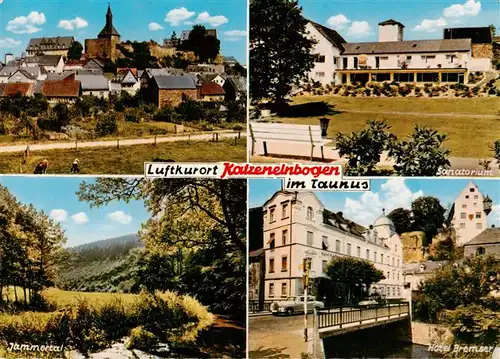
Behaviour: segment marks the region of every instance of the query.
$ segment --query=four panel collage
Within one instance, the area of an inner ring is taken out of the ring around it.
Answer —
[[[96,359],[217,358],[325,359],[330,358],[459,358],[500,359],[500,2],[496,0],[184,0],[0,0],[0,358],[92,358]]]

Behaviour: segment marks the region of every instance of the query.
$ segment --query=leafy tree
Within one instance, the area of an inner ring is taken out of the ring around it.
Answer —
[[[448,260],[453,260],[457,258],[457,255],[454,240],[450,237],[449,237],[439,242],[435,245],[435,253],[433,257],[433,260],[439,261]]]
[[[445,222],[444,213],[447,211],[442,207],[438,198],[428,196],[426,197],[420,197],[413,201],[411,206],[413,215],[413,226],[414,230],[419,230],[424,232],[426,236],[427,244],[432,243],[432,238],[437,235],[440,230],[443,229],[443,225]]]
[[[479,256],[471,258],[466,258],[462,264],[449,264],[435,271],[432,276],[420,284],[417,295],[414,298],[414,303],[413,307],[415,316],[418,320],[426,322],[436,322],[440,314],[447,310],[454,310],[461,306],[465,306],[478,305],[485,306],[485,301],[491,292],[500,289],[500,283],[498,280],[500,273],[500,264],[492,257]]]
[[[204,40],[201,44],[200,51],[197,55],[202,63],[203,62],[213,61],[217,57],[220,52],[220,41],[216,37],[211,35],[207,35]]]
[[[388,218],[394,223],[395,227],[397,233],[401,235],[403,233],[410,232],[412,229],[412,213],[410,210],[402,208],[396,208],[388,214]]]
[[[376,165],[380,162],[383,151],[390,150],[396,138],[389,131],[391,127],[384,121],[371,120],[367,122],[368,127],[359,132],[355,132],[348,134],[339,133],[336,137],[336,148],[339,152],[339,155],[348,159],[348,171],[349,175],[354,176],[358,175],[360,176],[373,175],[375,171]]]
[[[108,113],[98,117],[95,130],[98,135],[101,136],[113,135],[117,133],[118,129],[118,124],[116,116],[114,113]]]
[[[227,122],[245,122],[246,118],[246,98],[240,97],[239,100],[231,101],[227,102],[225,106],[226,106],[227,110],[226,119]]]
[[[176,110],[179,115],[187,122],[196,122],[200,121],[204,119],[206,113],[205,108],[203,103],[188,98],[180,104]]]
[[[440,134],[435,130],[425,127],[421,127],[417,125],[408,140],[404,139],[394,144],[389,154],[395,160],[396,164],[394,168],[399,176],[435,176],[439,168],[449,166],[450,162],[447,158],[450,152],[448,149],[440,147],[446,139],[446,135]]]
[[[352,257],[334,257],[328,264],[325,271],[328,281],[319,281],[317,289],[320,297],[326,297],[331,296],[331,292],[339,291],[339,285],[345,292],[340,296],[345,302],[342,304],[353,305],[357,303],[363,295],[363,292],[367,292],[372,284],[384,279],[383,272],[375,268],[373,264],[366,260]]]
[[[309,71],[314,67],[314,57],[311,51],[315,41],[309,37],[306,28],[307,21],[302,15],[302,11],[296,0],[250,0],[250,60],[252,64],[250,68],[250,92],[253,100],[270,99],[281,108],[285,102],[285,99],[293,85],[298,85],[305,80]]]
[[[68,51],[68,56],[67,54],[68,59],[73,60],[80,60],[81,57],[83,52],[83,47],[81,43],[77,41],[76,41],[72,43]]]

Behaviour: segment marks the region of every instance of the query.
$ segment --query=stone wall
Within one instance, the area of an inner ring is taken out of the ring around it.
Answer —
[[[472,57],[475,58],[487,58],[492,59],[493,57],[493,45],[491,44],[473,44],[472,47]]]
[[[198,100],[198,90],[196,89],[191,90],[190,88],[185,90],[158,90],[158,107],[161,108],[168,105],[175,107],[179,106],[183,99],[183,97],[188,97],[194,100]]]
[[[111,39],[102,38],[96,39],[85,39],[85,52],[89,58],[100,58],[109,59],[115,61],[117,57],[117,51],[116,47],[118,42],[116,37],[112,37]]]
[[[470,245],[468,245],[464,246],[464,257],[473,256],[477,255],[477,249],[481,247],[482,248],[484,249],[484,255],[491,255],[497,258],[500,258],[500,242],[498,243]]]
[[[453,335],[449,329],[443,325],[431,324],[424,323],[412,321],[411,324],[411,335],[412,343],[416,344],[429,346],[430,345],[447,345],[451,344],[453,339]]]
[[[409,232],[401,234],[401,239],[403,246],[403,263],[414,263],[424,261],[427,259],[425,253],[423,249],[425,241],[425,236],[424,232],[418,231],[414,232]]]

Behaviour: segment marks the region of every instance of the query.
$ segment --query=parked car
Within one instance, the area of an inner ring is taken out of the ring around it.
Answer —
[[[358,303],[358,307],[365,308],[372,308],[376,307],[380,305],[380,303],[374,299],[369,298],[364,300],[363,300]]]
[[[271,305],[271,311],[273,315],[284,314],[288,315],[292,315],[298,313],[304,313],[304,296],[289,296],[286,300],[282,301],[274,302]],[[307,304],[307,308],[308,312],[313,311],[314,308],[318,309],[322,309],[325,307],[323,302],[315,300],[314,296],[308,296]]]

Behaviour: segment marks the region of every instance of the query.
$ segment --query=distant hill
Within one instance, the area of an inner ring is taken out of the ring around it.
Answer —
[[[141,257],[143,250],[143,245],[136,233],[124,236],[97,241],[67,249],[69,260],[59,267],[57,275],[56,285],[62,289],[78,291],[130,292],[135,283],[135,275],[137,268],[137,261]]]

